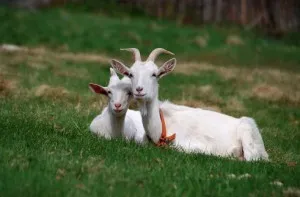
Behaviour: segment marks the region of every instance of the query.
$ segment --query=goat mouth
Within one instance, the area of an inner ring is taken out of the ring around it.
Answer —
[[[147,94],[134,94],[135,97],[143,97]]]
[[[115,112],[118,113],[122,112],[124,110],[122,109],[114,109]]]

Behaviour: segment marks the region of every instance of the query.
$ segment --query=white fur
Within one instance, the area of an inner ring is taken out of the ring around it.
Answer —
[[[268,155],[265,149],[261,135],[254,120],[246,117],[236,118],[220,113],[212,111],[178,105],[168,102],[160,102],[158,99],[158,79],[174,69],[176,62],[174,58],[165,63],[162,67],[158,68],[155,63],[151,61],[145,62],[136,61],[130,69],[120,62],[115,60],[112,61],[112,65],[122,74],[129,76],[132,82],[132,90],[137,100],[139,100],[143,123],[146,132],[153,142],[157,143],[161,135],[162,128],[159,113],[160,108],[163,112],[166,124],[167,132],[168,136],[176,133],[176,137],[172,145],[180,150],[187,152],[198,152],[221,156],[232,156],[249,161],[262,159],[268,161]],[[143,90],[138,92],[136,88],[142,88]],[[157,77],[152,77],[154,73]]]
[[[139,111],[128,110],[129,103],[131,96],[127,94],[131,91],[131,84],[130,80],[125,76],[121,81],[113,70],[111,70],[111,76],[110,81],[108,87],[102,87],[107,91],[111,91],[111,94],[107,95],[109,99],[109,105],[102,110],[101,114],[94,118],[90,126],[90,130],[91,132],[108,139],[119,137],[123,137],[128,140],[133,140],[139,143],[144,143],[148,141],[147,137],[146,137],[144,128],[142,123],[142,119]],[[122,112],[116,113],[114,104],[119,102],[122,106]]]

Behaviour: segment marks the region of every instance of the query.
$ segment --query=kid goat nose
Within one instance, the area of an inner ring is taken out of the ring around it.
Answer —
[[[116,108],[120,108],[121,106],[121,104],[119,103],[115,103],[117,104],[114,104]]]
[[[136,88],[137,93],[138,92],[140,92],[144,89],[143,88],[139,86],[139,87]]]

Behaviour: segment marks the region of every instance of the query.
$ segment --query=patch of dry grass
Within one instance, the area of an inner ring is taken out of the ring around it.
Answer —
[[[240,78],[242,74],[243,80],[252,81],[253,79],[248,75],[250,70],[246,68],[240,68],[235,66],[227,67],[213,65],[209,63],[203,62],[182,62],[184,63],[179,63],[174,71],[176,73],[180,73],[188,75],[196,75],[200,73],[202,72],[200,71],[214,71],[222,77],[227,80],[232,79]]]
[[[229,45],[243,45],[244,43],[244,42],[240,36],[236,35],[229,35],[226,40],[226,43]]]
[[[70,92],[66,89],[63,87],[52,87],[46,84],[43,84],[35,88],[35,93],[33,94],[37,97],[41,97],[55,99],[59,99],[63,98],[68,97],[70,96]]]
[[[82,168],[83,166],[83,171],[88,173],[89,174],[95,175],[101,172],[101,168],[102,169],[105,167],[104,162],[104,160],[98,157],[97,158],[95,157],[88,157],[86,161],[83,163]]]
[[[259,84],[255,86],[254,86],[252,90],[252,92],[253,96],[264,99],[273,101],[277,101],[283,98],[284,94],[282,90],[277,87],[268,85],[269,84]]]
[[[201,62],[202,63],[192,62],[184,62],[182,63],[178,63],[178,64],[173,72],[178,73],[180,73],[188,75],[197,74],[197,72],[203,71],[216,70],[217,67],[213,66],[212,64]]]
[[[86,67],[79,67],[79,68],[60,66],[65,64],[65,61],[86,62],[103,62],[107,63],[110,59],[104,55],[81,53],[72,53],[64,51],[53,51],[43,47],[33,48],[22,47],[18,47],[17,50],[13,50],[0,47],[0,57],[1,61],[0,68],[0,73],[8,77],[16,76],[22,78],[27,81],[29,80],[32,84],[36,82],[34,81],[39,74],[39,71],[42,71],[46,69],[50,69],[53,74],[57,76],[77,78],[82,79],[86,79],[90,77],[90,73]],[[20,73],[18,69],[20,65],[25,65],[36,70],[36,72],[32,73],[32,77],[27,76]]]
[[[183,93],[182,98],[182,100],[192,100],[195,98],[199,98],[204,102],[209,103],[214,105],[223,103],[223,99],[218,95],[216,93],[211,85],[198,86],[192,85],[193,86],[185,87],[187,86],[181,87]]]
[[[0,74],[4,75],[8,73],[7,70],[7,66],[1,62],[0,65]]]
[[[206,85],[202,86],[191,86],[187,89],[186,87],[182,88],[183,94],[181,99],[180,100],[176,100],[175,103],[188,106],[193,107],[211,110],[214,111],[221,112],[223,108],[227,110],[241,112],[245,112],[246,110],[245,106],[244,106],[243,102],[236,97],[231,97],[227,100],[224,99],[219,96],[216,92],[211,85]]]
[[[220,112],[224,111],[224,110],[228,111],[241,112],[246,112],[246,109],[242,101],[241,101],[234,97],[231,97],[227,102],[223,101],[225,102],[221,105],[222,104],[214,104],[207,102],[204,101],[204,102],[194,99],[183,99],[174,101],[174,103],[181,105],[183,105],[196,108],[200,108],[213,111]]]
[[[110,59],[103,55],[79,53],[72,53],[64,51],[53,51],[43,47],[33,48],[15,46],[3,47],[3,44],[0,48],[0,56],[1,60],[0,69],[0,96],[5,97],[13,93],[14,96],[25,98],[38,97],[55,101],[61,101],[71,103],[76,105],[76,109],[81,110],[88,110],[95,109],[100,110],[105,104],[104,103],[105,98],[92,95],[86,96],[82,96],[75,92],[70,91],[63,85],[55,87],[48,84],[37,84],[36,79],[40,72],[50,67],[54,75],[68,77],[73,77],[81,79],[87,79],[90,75],[87,68],[82,67],[78,68],[71,67],[67,68],[59,65],[64,62],[61,60],[91,62],[106,62]],[[21,87],[16,88],[17,84],[17,80],[9,80],[4,78],[12,78],[12,76],[22,78],[28,82],[28,81],[36,86],[28,89]],[[36,69],[36,72],[32,73],[30,75],[25,75],[18,70],[18,65],[25,64],[30,67]]]
[[[88,79],[89,77],[89,73],[87,69],[83,68],[73,68],[63,69],[58,67],[54,70],[54,74],[58,76],[69,77],[71,77],[83,79]]]
[[[13,55],[13,61],[18,62],[22,62],[26,61],[31,58],[33,58],[38,61],[38,60],[41,61],[46,59],[51,61],[56,60],[66,60],[76,62],[91,62],[108,63],[111,58],[107,56],[102,54],[86,53],[73,53],[68,51],[62,50],[64,51],[54,51],[44,47],[26,48],[28,47],[14,46],[18,48],[18,50],[11,50],[2,46],[1,48],[0,46],[0,55],[1,53],[5,55],[5,56],[12,57]]]
[[[300,190],[299,188],[289,187],[283,191],[283,193],[284,197],[300,197]]]
[[[109,62],[111,58],[102,54],[100,56],[100,54],[82,53],[72,53],[68,52],[70,53],[64,53],[57,55],[56,53],[56,57],[60,59],[72,61],[79,62],[92,62],[105,63]]]
[[[86,102],[77,103],[76,109],[78,110],[76,111],[87,111],[85,112],[90,113],[90,111],[95,111],[99,112],[102,111],[103,108],[107,106],[107,102],[108,102],[106,97],[99,95],[93,95],[88,97]]]
[[[81,95],[75,92],[69,90],[64,87],[60,86],[58,86],[54,87],[47,84],[42,84],[30,90],[26,91],[26,93],[28,97],[32,97],[32,96],[41,98],[45,99],[49,99],[55,101],[66,101],[74,106],[75,106],[75,108],[78,112],[80,111],[96,109],[102,109],[106,104],[106,98],[103,97],[105,96],[100,96],[92,94],[92,93],[88,95]]]
[[[281,87],[280,85],[276,86],[274,86],[266,84],[259,84],[255,86],[254,86],[252,90],[252,96],[257,98],[266,100],[271,101],[280,101],[287,102],[292,104],[299,105],[300,103],[300,90],[298,89],[294,89],[287,86]]]
[[[18,83],[17,80],[12,80],[4,79],[4,78],[1,74],[0,77],[0,97],[5,97],[14,93],[15,93],[18,87],[17,86]]]
[[[31,68],[39,70],[44,70],[48,68],[48,66],[46,62],[44,61],[32,60],[28,60],[27,65]]]
[[[236,97],[231,97],[231,99],[230,97],[226,103],[226,109],[230,111],[246,112],[246,108],[244,104],[241,100]]]
[[[284,101],[294,105],[300,105],[300,99],[300,74],[283,71],[276,69],[257,68],[255,69],[243,68],[235,66],[226,67],[222,66],[218,66],[203,62],[199,63],[195,62],[184,62],[178,64],[174,72],[180,73],[188,75],[198,74],[202,71],[214,71],[225,80],[232,80],[236,83],[241,85],[236,86],[236,95],[225,102],[220,96],[216,94],[212,87],[208,85],[199,87],[192,86],[185,90],[183,97],[180,102],[190,106],[204,106],[191,98],[198,98],[208,106],[219,106],[215,109],[225,106],[227,110],[245,111],[243,103],[235,96],[249,97],[267,100],[275,102],[280,101]],[[1,47],[0,49],[0,56],[2,60],[0,67],[1,73],[5,75],[16,75],[17,72],[14,72],[14,65],[23,64],[25,61],[29,67],[39,70],[44,70],[50,66],[53,67],[53,73],[58,76],[73,77],[84,79],[88,78],[89,74],[87,68],[64,68],[59,66],[62,60],[81,62],[98,62],[107,63],[110,58],[104,55],[85,53],[72,53],[65,50],[57,51],[50,50],[44,47],[29,48],[17,46]],[[42,85],[39,90],[35,95],[40,94],[44,97],[53,97],[62,98],[68,95],[67,91],[62,89],[62,87],[46,90],[43,94],[38,92],[48,87]],[[1,94],[3,95],[12,90],[15,82],[1,80]],[[243,84],[247,86],[245,89]]]
[[[194,41],[195,41],[195,42],[199,47],[203,48],[207,46],[209,38],[208,36],[197,36]]]
[[[179,64],[174,71],[180,73],[188,75],[198,74],[202,71],[214,71],[224,79],[227,80],[232,80],[239,85],[236,90],[237,94],[244,97],[253,97],[266,100],[273,101],[284,101],[289,103],[293,105],[300,105],[300,86],[297,84],[300,84],[300,74],[286,71],[282,71],[277,69],[268,69],[264,68],[260,69],[259,68],[253,69],[236,67],[228,67],[216,66],[211,64],[203,63],[188,62]],[[192,87],[193,91],[189,91],[189,93],[197,92],[203,94],[213,101],[214,103],[218,103],[216,99],[211,95],[205,95],[205,91],[201,90],[201,87]],[[244,88],[243,84],[248,86],[247,90]]]
[[[214,71],[218,74],[225,79],[235,79],[246,82],[251,82],[258,78],[270,81],[277,81],[282,82],[294,80],[300,80],[300,74],[284,71],[278,69],[274,69],[258,68],[252,69],[236,66],[230,66],[226,67],[222,66],[214,65],[204,62],[181,62],[176,66],[175,73],[180,73],[190,75],[194,74],[198,74],[202,71]]]

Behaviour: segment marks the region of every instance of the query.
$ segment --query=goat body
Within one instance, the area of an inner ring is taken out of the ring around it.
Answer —
[[[141,116],[139,111],[128,110],[129,102],[132,96],[131,92],[131,83],[129,79],[125,77],[121,80],[119,79],[117,75],[113,69],[111,69],[111,76],[110,81],[108,87],[103,87],[99,85],[95,84],[89,84],[90,88],[96,93],[105,95],[109,98],[109,102],[107,107],[102,110],[101,114],[94,118],[90,126],[90,130],[91,132],[108,139],[119,137],[122,137],[128,140],[133,140],[139,143],[144,143],[148,141],[145,132],[142,122]]]
[[[249,160],[268,159],[268,155],[265,150],[262,138],[254,120],[251,118],[246,117],[236,118],[223,114],[209,110],[205,110],[198,108],[192,108],[173,104],[169,102],[163,102],[158,107],[163,111],[169,135],[176,133],[176,138],[173,145],[180,148],[186,152],[198,152],[215,155],[224,156],[234,156],[242,159]],[[142,119],[148,119],[147,115]]]
[[[141,57],[138,49],[123,49],[135,53],[135,62],[130,69],[122,63],[116,60],[112,60],[112,66],[120,73],[130,78],[132,83],[132,91],[135,97],[140,102],[140,110],[144,127],[147,134],[155,144],[160,140],[162,129],[162,125],[159,113],[159,108],[163,112],[167,130],[167,135],[177,134],[173,143],[174,147],[186,152],[199,152],[207,154],[211,154],[221,156],[234,156],[248,161],[261,159],[268,160],[268,155],[265,149],[261,135],[254,120],[248,117],[236,118],[227,115],[212,111],[177,105],[167,102],[161,103],[158,99],[158,80],[169,73],[175,68],[176,62],[175,58],[171,59],[166,62],[159,69],[154,62],[158,54],[162,53],[173,54],[165,49],[160,48],[153,50],[145,62],[141,61]]]
[[[143,143],[147,141],[147,139],[142,122],[141,116],[139,111],[129,110],[127,111],[126,115],[119,117],[115,116],[110,112],[108,107],[105,107],[101,113],[101,114],[95,117],[92,122],[90,126],[90,131],[99,136],[101,136],[107,139],[115,138],[118,137],[122,137],[128,140],[133,140],[139,143]]]

